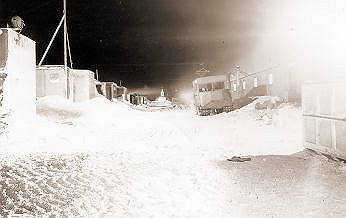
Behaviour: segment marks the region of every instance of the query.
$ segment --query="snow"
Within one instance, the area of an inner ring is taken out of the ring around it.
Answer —
[[[23,190],[41,190],[38,194],[31,191],[31,198],[18,192],[22,200],[9,197],[13,209],[7,209],[8,214],[14,213],[15,209],[22,208],[22,213],[34,215],[41,214],[53,214],[71,216],[161,217],[229,217],[231,213],[236,215],[237,210],[229,206],[229,190],[225,187],[230,187],[232,182],[228,173],[219,163],[235,155],[289,155],[302,150],[302,131],[301,108],[285,104],[276,109],[255,110],[256,101],[245,107],[232,112],[205,117],[196,116],[192,109],[157,111],[149,112],[135,109],[121,102],[110,102],[101,96],[85,102],[73,103],[58,96],[47,96],[37,100],[37,117],[32,121],[21,122],[10,117],[4,118],[8,124],[7,132],[0,136],[1,159],[2,166],[12,166],[17,173],[6,171],[9,191],[13,181],[31,181]],[[32,209],[24,209],[21,202],[26,202]],[[48,201],[52,202],[47,207],[37,206]],[[57,197],[61,198],[57,204],[52,201]],[[54,189],[55,185],[60,187],[60,191]],[[26,176],[18,177],[19,173]],[[42,188],[47,183],[49,187]]]

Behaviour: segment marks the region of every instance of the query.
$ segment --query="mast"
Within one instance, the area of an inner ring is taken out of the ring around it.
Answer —
[[[63,32],[64,38],[63,42],[64,44],[64,68],[65,74],[67,77],[67,99],[71,98],[70,97],[69,74],[67,67],[67,17],[66,4],[66,0],[63,0],[63,5],[64,23],[64,34]]]

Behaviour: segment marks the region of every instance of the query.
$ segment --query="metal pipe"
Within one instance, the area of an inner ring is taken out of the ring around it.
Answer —
[[[54,33],[44,53],[38,65],[39,66],[41,66],[51,46],[63,22],[65,17],[65,16],[64,14],[62,18],[59,23],[59,24]]]

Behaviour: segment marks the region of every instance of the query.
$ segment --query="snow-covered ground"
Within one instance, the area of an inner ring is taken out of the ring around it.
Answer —
[[[249,183],[249,179],[235,176],[240,166],[225,160],[235,155],[289,155],[302,151],[302,125],[300,108],[285,104],[276,109],[268,110],[255,110],[255,102],[237,111],[206,117],[196,116],[193,110],[144,111],[136,110],[121,102],[112,103],[103,98],[96,98],[84,103],[71,103],[57,96],[50,96],[39,99],[37,105],[38,116],[33,120],[16,120],[8,116],[2,119],[8,124],[5,131],[0,137],[1,186],[0,201],[0,215],[16,213],[73,216],[140,217],[213,217],[256,216],[256,210],[248,210],[253,203],[259,216],[289,216],[286,210],[275,209],[276,204],[270,201],[280,201],[281,195],[264,198],[260,201],[245,201],[251,194],[241,192],[257,188],[239,186],[243,180],[250,184],[255,185],[256,181]],[[257,174],[253,177],[257,180],[261,174],[260,162],[255,156],[246,166]],[[257,195],[266,195],[271,183],[259,189]],[[283,167],[277,160],[271,167],[280,171]],[[269,210],[263,210],[263,204],[275,205]],[[275,192],[286,192],[285,188],[280,186]],[[251,170],[248,170],[244,177],[251,177]],[[291,213],[297,216],[301,213]]]

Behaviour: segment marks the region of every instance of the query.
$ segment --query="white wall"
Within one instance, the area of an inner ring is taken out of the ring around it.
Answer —
[[[70,85],[72,89],[73,92],[72,97],[74,102],[79,102],[88,100],[94,97],[95,95],[94,81],[94,77],[93,72],[92,72],[88,70],[83,70],[71,69],[70,72]]]
[[[15,116],[19,118],[28,118],[33,117],[36,113],[36,90],[35,67],[36,58],[35,53],[35,42],[32,40],[10,29],[0,29],[0,44],[5,45],[6,46],[1,46],[2,57],[6,57],[5,65],[2,71],[7,74],[4,84],[4,92],[3,107],[12,111]]]
[[[41,97],[49,95],[56,95],[61,96],[66,98],[67,96],[67,77],[64,71],[64,70],[63,66],[43,66],[36,69],[36,93],[37,97]]]

